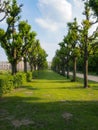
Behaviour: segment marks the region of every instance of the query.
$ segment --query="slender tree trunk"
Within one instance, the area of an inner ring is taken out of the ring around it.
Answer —
[[[84,88],[88,88],[88,48],[87,44],[88,46],[87,42],[85,42],[85,46],[84,57]],[[86,39],[85,41],[87,41],[87,36]]]
[[[84,58],[84,88],[88,88],[88,60],[86,56]]]
[[[30,65],[30,69],[32,73],[33,70],[33,65]]]
[[[69,79],[69,59],[67,55],[67,79]]]
[[[34,64],[34,70],[36,70],[36,64]]]
[[[69,79],[69,66],[67,66],[67,79]]]
[[[65,66],[63,66],[62,71],[63,76],[65,76]]]
[[[73,80],[71,80],[75,82],[76,80],[76,62],[77,58],[75,57],[74,56],[73,62],[74,66],[73,71]]]
[[[17,71],[17,64],[18,63],[15,62],[11,63],[12,69],[12,75],[15,75]]]
[[[27,60],[25,56],[24,59],[24,72],[27,72]]]

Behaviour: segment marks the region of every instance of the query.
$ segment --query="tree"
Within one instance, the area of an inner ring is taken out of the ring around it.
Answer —
[[[83,64],[84,68],[84,88],[88,88],[88,60],[89,56],[92,51],[92,46],[91,45],[93,41],[93,39],[94,41],[98,33],[98,29],[96,28],[97,29],[93,32],[94,33],[90,35],[89,33],[89,29],[91,28],[94,23],[95,22],[92,22],[90,18],[91,18],[90,10],[89,3],[87,0],[84,4],[85,4],[85,10],[83,14],[85,15],[85,20],[83,20],[81,28],[79,31],[80,31],[80,35],[79,33],[80,37],[80,48],[82,51],[82,52],[84,59],[84,66]]]
[[[40,40],[36,40],[36,38],[32,45],[30,49],[29,47],[28,56],[28,60],[30,67],[31,71],[36,70],[36,66],[37,58],[36,58],[38,54],[37,55],[38,51],[37,53],[37,48],[39,41]]]
[[[44,68],[47,67],[47,63],[46,58],[48,56],[45,51],[43,48],[42,50],[39,40],[35,40],[33,44],[32,45],[32,46],[29,51],[28,56],[28,61],[31,68],[31,72],[32,71],[34,67],[34,70],[38,69],[39,70]]]
[[[78,43],[79,37],[78,30],[78,26],[76,18],[75,17],[74,22],[70,23],[68,23],[69,32],[68,36],[69,34],[69,42],[71,46],[71,58],[73,61],[73,77],[72,81],[76,81],[76,62],[77,58],[79,55],[79,50]]]
[[[71,41],[70,34],[70,30],[68,30],[68,34],[64,37],[63,42],[64,40],[65,53],[65,57],[64,55],[66,65],[67,77],[68,79],[69,77],[69,73],[70,65],[69,65],[71,57],[72,49]]]
[[[17,0],[13,0],[11,4],[9,6],[9,11],[10,9],[9,17],[8,15],[6,22],[7,20],[7,24],[8,26],[6,31],[5,31],[2,29],[0,29],[0,39],[1,45],[5,51],[7,55],[8,59],[11,64],[12,68],[12,74],[15,74],[17,71],[17,64],[19,61],[21,57],[21,53],[20,55],[21,52],[19,51],[21,47],[22,43],[22,40],[19,33],[16,32],[15,28],[17,23],[20,18],[19,13],[20,15],[22,5],[18,5],[16,1]]]
[[[56,72],[60,74],[62,74],[62,71],[61,73],[62,70],[62,66],[63,68],[62,64],[62,60],[60,55],[58,54],[60,54],[60,50],[56,50],[55,56],[54,57],[52,61],[52,69]]]
[[[19,32],[23,41],[22,52],[22,53],[24,60],[24,72],[27,72],[27,61],[29,48],[31,47],[34,41],[36,34],[33,30],[31,33],[31,26],[26,22],[28,21],[21,21],[19,24]]]
[[[59,55],[61,63],[60,62],[62,73],[62,75],[65,76],[65,72],[67,69],[67,78],[69,78],[69,55],[70,51],[69,46],[67,40],[68,37],[66,37],[68,36],[64,37],[63,42],[59,43],[60,47]]]

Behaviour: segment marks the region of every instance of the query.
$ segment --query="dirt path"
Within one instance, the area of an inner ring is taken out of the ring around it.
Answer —
[[[89,80],[93,81],[98,82],[98,76],[96,76],[88,75],[88,80]],[[83,78],[83,74],[77,73],[77,77],[82,78]],[[70,72],[70,75],[72,75],[72,72]]]

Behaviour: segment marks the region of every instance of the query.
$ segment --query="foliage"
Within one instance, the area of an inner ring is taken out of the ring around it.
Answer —
[[[92,44],[93,42],[96,38],[98,34],[98,28],[96,28],[94,32],[93,32],[90,36],[89,31],[93,25],[95,23],[92,23],[91,11],[89,6],[89,2],[87,1],[83,4],[85,5],[84,9],[84,13],[83,13],[85,16],[85,18],[82,22],[81,28],[80,28],[79,32],[79,36],[80,46],[79,44],[81,51],[82,49],[82,53],[84,64],[84,88],[87,88],[88,86],[88,77],[87,79],[88,73],[88,62],[89,56],[92,52]]]
[[[22,44],[22,40],[19,33],[16,33],[16,28],[15,30],[16,23],[17,25],[20,18],[20,17],[19,13],[20,15],[22,5],[18,5],[16,0],[12,0],[12,3],[9,4],[9,9],[10,11],[8,16],[6,20],[7,26],[7,30],[5,31],[2,29],[0,29],[1,38],[0,39],[1,45],[5,51],[9,61],[11,63],[12,67],[12,74],[15,74],[17,71],[17,64],[21,58],[21,54],[20,49]]]
[[[66,35],[61,43],[59,43],[61,49],[57,50],[52,62],[52,67],[55,71],[63,74],[64,75],[65,75],[65,71],[67,71],[67,77],[69,77],[69,72],[70,64],[72,64],[71,67],[71,69],[73,64],[73,82],[74,80],[75,82],[76,72],[76,60],[78,63],[78,69],[85,70],[83,71],[84,75],[84,88],[87,88],[88,86],[88,82],[87,78],[88,72],[88,67],[90,67],[89,71],[90,70],[92,65],[91,66],[91,61],[87,61],[93,59],[88,57],[90,57],[90,55],[95,55],[98,51],[98,28],[96,27],[94,31],[93,31],[91,35],[89,32],[91,28],[95,24],[98,22],[95,17],[95,22],[92,20],[93,18],[91,11],[91,8],[89,6],[89,1],[84,0],[84,10],[83,15],[85,15],[85,19],[83,20],[82,21],[81,25],[78,25],[77,20],[75,17],[74,22],[68,23],[68,31],[67,35]],[[88,64],[89,62],[90,64],[90,65]],[[81,54],[81,58],[80,56]],[[65,65],[66,63],[66,67]],[[93,58],[94,60],[94,57]],[[73,63],[72,62],[73,60]]]
[[[17,74],[13,76],[13,80],[14,88],[17,88],[23,85],[24,82],[25,84],[26,80],[26,74],[25,73],[17,72],[19,73],[15,73]]]
[[[21,21],[19,24],[18,28],[21,36],[21,38],[23,41],[22,52],[22,56],[24,59],[24,72],[27,72],[27,59],[29,50],[32,46],[34,43],[36,34],[33,30],[31,33],[31,26],[26,22],[28,21]]]
[[[26,74],[26,78],[27,82],[31,82],[32,80],[32,72],[27,72]]]
[[[12,76],[8,75],[7,76],[1,77],[0,78],[0,96],[3,94],[10,92],[14,87],[13,86],[13,80]]]
[[[48,56],[44,49],[43,50],[40,44],[40,41],[39,40],[35,40],[30,49],[29,48],[28,57],[28,61],[31,68],[31,71],[38,69],[38,70],[47,68],[48,64],[47,66],[47,62],[46,57]]]
[[[73,66],[74,74],[73,79],[75,82],[76,75],[75,77],[76,71],[76,59],[79,55],[79,48],[77,44],[78,42],[79,37],[78,34],[78,30],[77,30],[78,28],[77,21],[75,17],[74,22],[66,24],[68,25],[68,34],[64,37],[63,42],[59,43],[60,47],[60,50],[57,50],[57,51],[52,63],[52,68],[56,70],[58,72],[65,76],[65,71],[67,71],[67,78],[69,78],[69,65],[71,60],[73,60],[74,64],[73,62],[74,68]],[[65,65],[66,63],[66,67]]]
[[[98,0],[89,0],[89,6],[91,7],[94,12],[95,16],[97,16],[98,18]]]

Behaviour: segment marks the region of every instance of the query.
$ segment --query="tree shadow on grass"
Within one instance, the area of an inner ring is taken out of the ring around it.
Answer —
[[[24,85],[20,87],[24,89],[35,90],[39,90],[39,88],[32,86],[27,85]]]
[[[0,129],[3,130],[97,130],[98,128],[98,101],[70,101],[66,100],[54,102],[41,102],[41,99],[36,97],[21,97],[15,96],[13,97],[4,97],[1,99],[0,100],[0,111],[3,113],[0,113]],[[24,120],[28,122],[32,121],[31,122],[30,124],[22,124],[20,123]],[[20,122],[19,126],[14,124],[15,120],[17,124],[18,123]]]
[[[35,80],[36,79],[47,80],[65,80],[67,78],[63,76],[61,76],[61,75],[54,72],[50,70],[51,71],[36,71],[33,76]]]

